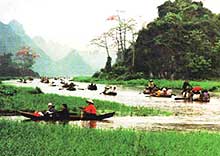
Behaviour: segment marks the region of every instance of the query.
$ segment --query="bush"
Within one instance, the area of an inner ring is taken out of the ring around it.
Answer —
[[[125,74],[118,77],[118,80],[126,80],[124,81],[131,80],[142,79],[144,76],[145,75],[141,72],[137,72],[139,73],[125,73]]]
[[[92,77],[94,78],[98,78],[100,76],[101,72],[98,71],[94,73]]]
[[[113,73],[119,76],[120,75],[124,74],[129,72],[127,67],[124,67],[126,66],[116,64],[116,66],[115,64],[112,68],[112,73]]]
[[[31,94],[43,94],[43,91],[38,87],[34,88],[36,89],[30,91]]]

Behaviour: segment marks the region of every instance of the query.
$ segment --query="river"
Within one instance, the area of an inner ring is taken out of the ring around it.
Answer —
[[[149,97],[143,94],[140,94],[140,90],[118,86],[117,87],[118,96],[108,96],[100,94],[104,89],[105,85],[97,84],[98,90],[94,91],[87,90],[88,83],[83,83],[75,82],[78,86],[78,90],[74,91],[60,90],[61,86],[58,80],[53,82],[58,86],[53,87],[48,84],[40,83],[40,79],[35,79],[34,81],[26,83],[21,83],[16,80],[4,81],[4,83],[11,84],[16,86],[25,87],[39,87],[45,93],[51,93],[68,96],[73,96],[104,100],[117,102],[122,103],[126,105],[133,106],[141,106],[166,110],[173,112],[173,116],[166,117],[166,116],[135,117],[114,117],[107,120],[107,122],[98,122],[92,123],[84,121],[69,122],[74,125],[79,125],[83,127],[110,128],[128,128],[142,130],[197,130],[201,129],[212,130],[220,131],[220,101],[219,97],[212,97],[209,103],[190,102],[178,101],[174,100],[174,98],[165,98]]]

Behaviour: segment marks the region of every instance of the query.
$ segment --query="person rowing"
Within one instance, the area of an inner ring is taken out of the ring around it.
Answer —
[[[87,100],[86,101],[86,102],[88,105],[84,107],[82,107],[83,111],[83,117],[87,118],[86,117],[92,118],[90,117],[96,117],[96,106],[95,108],[93,100],[89,99]]]
[[[151,78],[148,82],[148,83],[143,92],[145,94],[149,94],[153,95],[155,92],[159,90],[159,89],[156,85],[152,79]]]
[[[192,88],[192,87],[189,82],[188,80],[185,80],[182,86],[182,93],[184,98],[185,98],[189,95],[187,94],[190,94],[190,92]]]

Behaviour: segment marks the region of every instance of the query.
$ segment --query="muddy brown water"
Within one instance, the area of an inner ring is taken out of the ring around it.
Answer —
[[[198,131],[202,130],[215,131],[220,131],[220,117],[212,117],[212,120],[206,117],[202,118],[198,117],[195,118],[187,117],[172,116],[168,117],[158,116],[155,116],[151,117],[113,117],[109,119],[101,121],[71,121],[67,123],[70,125],[79,126],[85,128],[109,129],[116,129],[123,128],[136,130],[149,131],[164,131],[168,130],[183,131]],[[21,122],[34,122],[36,121],[31,121],[24,117],[20,116],[1,116],[0,120],[9,120]],[[52,123],[48,122],[41,121],[36,123],[36,124],[41,123]],[[60,124],[64,124],[61,122],[51,122],[53,123]]]
[[[174,98],[167,98],[147,97],[143,94],[140,94],[140,90],[135,89],[131,88],[126,88],[118,86],[117,88],[118,96],[107,96],[100,94],[104,89],[105,85],[97,85],[99,90],[95,91],[86,90],[88,83],[83,83],[75,82],[78,86],[79,90],[75,91],[60,90],[61,86],[58,81],[56,82],[57,86],[53,87],[48,84],[42,84],[38,78],[32,82],[25,83],[20,83],[15,80],[6,81],[3,83],[7,83],[23,87],[39,87],[45,93],[52,93],[61,95],[82,97],[102,100],[113,101],[125,104],[131,106],[140,106],[160,109],[163,110],[167,110],[173,112],[173,116],[166,117],[166,116],[135,117],[114,117],[107,120],[107,122],[76,121],[68,123],[70,124],[77,125],[84,127],[109,128],[128,128],[132,129],[156,131],[161,130],[202,130],[200,129],[220,131],[220,101],[219,97],[211,97],[210,103],[189,102],[179,101],[175,101]],[[16,119],[21,118],[23,121],[22,117],[12,117],[12,119]]]

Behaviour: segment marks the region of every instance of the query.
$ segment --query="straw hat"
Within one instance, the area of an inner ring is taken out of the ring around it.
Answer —
[[[85,101],[88,103],[94,104],[93,100],[89,99]]]
[[[53,104],[52,103],[48,103],[48,106],[53,106]]]

